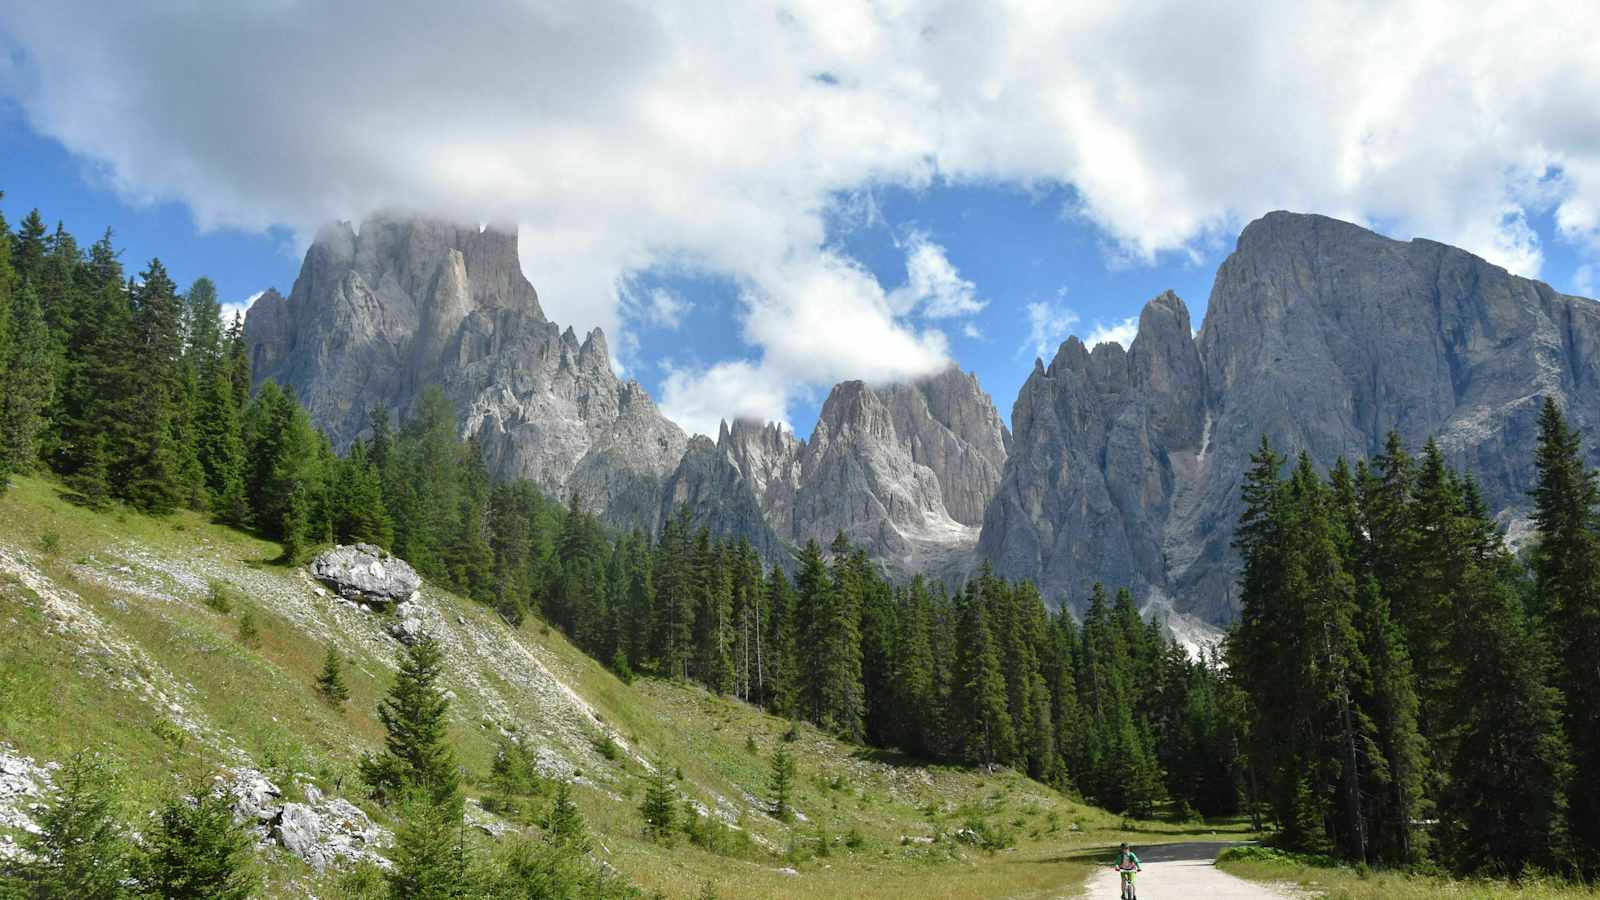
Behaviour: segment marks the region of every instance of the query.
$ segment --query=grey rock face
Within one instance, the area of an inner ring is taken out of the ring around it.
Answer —
[[[988,509],[979,551],[1005,575],[1034,578],[1052,600],[1081,598],[1094,579],[1127,586],[1144,595],[1165,584],[1155,576],[1164,569],[1163,525],[1170,516],[1184,465],[1181,453],[1197,454],[1203,430],[1203,371],[1190,331],[1187,309],[1169,292],[1150,301],[1141,316],[1139,332],[1128,351],[1112,342],[1088,350],[1075,336],[1063,344],[1048,368],[1037,362],[1014,407],[1015,439],[1000,488]]]
[[[248,827],[262,846],[277,845],[305,861],[319,872],[339,863],[367,861],[386,869],[391,863],[376,851],[392,844],[392,834],[374,824],[364,812],[344,799],[326,797],[312,785],[305,786],[306,803],[283,802],[281,790],[257,770],[241,769],[231,772],[229,779],[219,779],[218,792],[231,798],[234,818]]]
[[[895,572],[959,573],[969,562],[984,508],[999,481],[1011,437],[973,375],[952,368],[913,383],[874,387],[856,381],[837,384],[826,401],[811,439],[804,443],[777,426],[743,422],[722,426],[716,444],[698,438],[690,447],[663,498],[663,516],[687,505],[695,521],[722,533],[747,537],[768,560],[783,561],[793,547],[813,539],[826,546],[839,531]]]
[[[421,583],[420,575],[406,562],[373,545],[361,543],[333,548],[317,556],[308,567],[311,575],[351,602],[384,605],[404,602],[417,591]]]
[[[1150,301],[1129,352],[1108,344],[1090,352],[1070,339],[1047,368],[1037,363],[1014,408],[1016,436],[999,491],[987,510],[980,551],[1005,575],[1036,578],[1048,597],[1081,605],[1093,580],[1126,587],[1218,624],[1236,617],[1236,560],[1230,548],[1248,456],[1264,433],[1283,454],[1306,450],[1319,466],[1376,453],[1392,428],[1414,448],[1434,436],[1452,464],[1472,472],[1514,539],[1525,529],[1538,410],[1544,396],[1556,397],[1585,438],[1592,465],[1600,462],[1600,305],[1511,274],[1463,251],[1426,240],[1396,241],[1327,217],[1278,212],[1251,223],[1218,273],[1200,334],[1190,341],[1187,311],[1170,293]]]
[[[359,234],[346,223],[322,229],[311,248],[287,300],[270,291],[252,306],[245,324],[255,381],[271,380],[293,387],[315,421],[341,449],[362,433],[374,407],[405,415],[426,385],[439,385],[462,415],[461,432],[480,438],[491,473],[501,478],[528,477],[554,497],[577,491],[587,507],[629,525],[654,517],[661,481],[680,460],[687,440],[680,429],[662,416],[638,384],[620,381],[612,371],[604,336],[597,328],[583,340],[545,319],[535,292],[520,270],[514,229],[465,227],[420,217],[380,214],[363,221]]]

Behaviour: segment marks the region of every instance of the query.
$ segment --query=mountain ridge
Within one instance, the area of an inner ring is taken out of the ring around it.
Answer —
[[[655,531],[682,506],[695,526],[749,540],[767,561],[786,566],[795,547],[842,532],[893,573],[924,573],[957,584],[985,559],[1004,577],[1033,579],[1050,601],[1081,606],[1093,581],[1132,588],[1144,605],[1225,625],[1235,614],[1231,540],[1244,464],[1262,433],[1284,452],[1308,451],[1318,465],[1372,454],[1391,428],[1414,446],[1434,436],[1452,463],[1475,473],[1502,522],[1516,537],[1522,527],[1536,398],[1560,398],[1594,453],[1600,441],[1600,305],[1511,274],[1460,249],[1424,239],[1397,241],[1331,217],[1275,210],[1247,225],[1217,272],[1203,323],[1194,329],[1185,302],[1169,290],[1145,303],[1130,346],[1066,339],[1048,363],[1036,359],[1005,423],[974,375],[955,366],[899,385],[843,381],[831,390],[807,440],[771,423],[724,422],[716,438],[690,437],[658,411],[645,388],[612,373],[605,334],[596,328],[582,339],[546,319],[517,259],[514,232],[383,214],[320,232],[288,299],[270,291],[251,310],[245,329],[257,375],[293,384],[318,424],[343,445],[360,433],[371,405],[403,413],[423,384],[439,382],[462,411],[462,433],[478,436],[491,472],[501,477],[530,476],[552,495],[574,494],[617,526]]]

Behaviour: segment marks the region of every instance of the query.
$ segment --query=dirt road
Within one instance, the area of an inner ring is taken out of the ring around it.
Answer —
[[[1235,877],[1214,867],[1214,859],[1221,850],[1235,844],[1227,843],[1182,843],[1154,846],[1133,846],[1134,852],[1139,855],[1144,870],[1136,877],[1137,896],[1142,900],[1280,900],[1294,895]],[[1120,897],[1119,875],[1108,866],[1090,879],[1083,895],[1088,900],[1115,900]]]

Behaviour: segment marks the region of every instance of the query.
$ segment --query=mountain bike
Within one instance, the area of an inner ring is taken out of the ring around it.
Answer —
[[[1128,866],[1113,866],[1114,870],[1119,872],[1121,889],[1120,900],[1136,900],[1134,881],[1135,873],[1139,870],[1130,865]]]

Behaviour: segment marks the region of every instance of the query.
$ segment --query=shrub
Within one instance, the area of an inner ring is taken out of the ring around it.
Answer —
[[[596,750],[604,759],[611,761],[617,760],[621,753],[619,745],[609,733],[604,733],[593,742]]]
[[[255,618],[253,610],[246,608],[241,614],[238,627],[238,639],[242,645],[251,648],[257,648],[260,643],[260,633]]]
[[[207,607],[220,614],[230,614],[234,606],[231,588],[224,582],[217,580],[210,580],[208,587],[208,592],[203,601]]]
[[[61,539],[59,534],[54,531],[48,531],[41,535],[40,544],[42,551],[49,557],[54,558],[59,554],[61,547]]]

